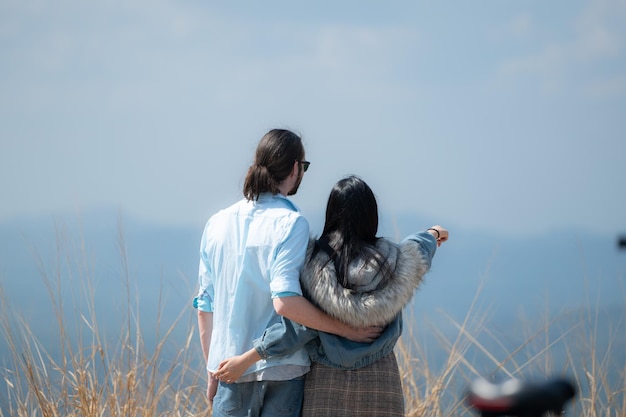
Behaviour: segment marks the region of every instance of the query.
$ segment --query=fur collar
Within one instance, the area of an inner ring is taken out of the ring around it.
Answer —
[[[307,258],[300,279],[305,296],[328,314],[353,327],[362,327],[374,325],[385,325],[391,322],[394,318],[410,300],[429,268],[430,263],[423,257],[417,242],[406,241],[398,245],[386,239],[378,239],[376,247],[385,258],[392,272],[392,277],[383,283],[380,272],[364,259],[357,259],[350,265],[349,280],[354,289],[344,288],[337,280],[335,268],[332,262],[328,263],[329,257],[324,251],[318,251],[313,258],[312,254],[315,244],[315,240],[310,241],[307,250]]]

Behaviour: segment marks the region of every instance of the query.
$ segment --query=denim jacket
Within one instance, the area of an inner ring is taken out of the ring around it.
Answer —
[[[304,346],[308,353],[311,360],[328,366],[345,370],[357,369],[368,365],[392,352],[402,332],[402,314],[400,313],[385,329],[379,338],[371,343],[360,343],[351,341],[340,336],[308,328],[283,317],[281,322],[267,328],[263,335],[253,342],[254,347],[263,359],[278,355],[287,354],[296,351]]]
[[[315,251],[315,241],[310,241],[307,253],[307,261],[300,277],[304,295],[328,314],[337,318],[354,327],[362,327],[374,325],[386,325],[382,335],[373,343],[360,343],[351,341],[340,336],[310,329],[284,318],[279,322],[268,328],[260,338],[254,340],[253,345],[261,357],[265,359],[276,355],[287,354],[300,348],[304,345],[312,361],[345,370],[357,369],[366,366],[391,353],[402,332],[402,309],[410,300],[429,268],[437,247],[435,238],[425,231],[409,236],[398,245],[385,239],[379,239],[376,245],[378,252],[385,257],[392,277],[384,277],[375,265],[365,259],[357,259],[349,265],[350,288],[343,287],[337,280],[333,262],[328,262],[329,257],[324,251]]]

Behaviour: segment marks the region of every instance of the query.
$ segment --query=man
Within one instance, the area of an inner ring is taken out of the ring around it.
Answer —
[[[209,379],[207,395],[213,403],[213,416],[298,416],[301,406],[304,376],[309,370],[309,358],[303,349],[290,354],[259,361],[245,372],[242,377],[232,383],[217,382],[213,375],[221,360],[247,351],[252,348],[252,341],[262,335],[266,328],[280,321],[280,315],[306,326],[361,342],[371,342],[381,333],[379,328],[354,329],[326,315],[303,297],[299,282],[299,274],[304,262],[309,235],[309,224],[287,196],[295,194],[310,163],[306,160],[301,138],[289,130],[274,129],[265,134],[257,146],[254,163],[249,169],[244,184],[243,193],[245,198],[212,216],[207,223],[201,241],[199,274],[200,288],[193,305],[198,309],[198,322],[202,348],[206,360]]]

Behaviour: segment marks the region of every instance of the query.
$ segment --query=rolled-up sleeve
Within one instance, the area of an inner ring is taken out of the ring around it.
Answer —
[[[302,294],[299,280],[300,273],[304,264],[309,238],[309,226],[307,221],[304,217],[299,216],[288,231],[285,238],[277,248],[275,254],[275,258],[270,270],[270,287],[273,299],[281,293],[290,293],[300,295]]]
[[[206,255],[203,250],[204,246],[204,238],[203,236],[200,255],[199,270],[199,289],[197,295],[193,301],[193,307],[204,312],[213,312],[213,306],[214,292],[213,281],[211,277],[211,270],[207,261]]]

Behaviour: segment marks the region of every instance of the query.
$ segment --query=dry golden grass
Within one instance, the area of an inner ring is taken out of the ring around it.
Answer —
[[[626,417],[626,352],[623,347],[626,336],[626,309],[622,310],[621,317],[614,318],[615,325],[604,338],[597,334],[599,313],[585,309],[576,313],[574,319],[564,320],[560,317],[537,324],[538,329],[524,328],[521,324],[517,330],[524,335],[512,350],[509,343],[505,344],[490,329],[486,315],[474,312],[471,308],[463,322],[456,322],[453,318],[447,317],[457,331],[451,337],[435,330],[437,345],[445,354],[445,362],[434,365],[420,343],[421,335],[414,334],[406,335],[396,348],[399,366],[402,372],[407,417],[419,416],[438,417],[476,415],[464,402],[465,391],[471,381],[479,377],[494,377],[499,380],[511,378],[534,381],[540,378],[563,376],[573,380],[579,396],[565,408],[569,415],[583,417]],[[485,341],[491,342],[487,348]],[[481,366],[476,364],[478,358]]]
[[[36,318],[55,328],[58,335],[58,346],[44,346],[27,321],[9,309],[7,301],[0,290],[3,311],[0,321],[0,331],[11,354],[11,360],[0,368],[4,385],[4,395],[0,395],[0,417],[121,416],[207,416],[210,407],[203,394],[205,371],[197,369],[193,322],[185,323],[188,330],[183,340],[173,340],[172,333],[186,315],[184,310],[170,327],[160,334],[160,326],[143,330],[138,319],[139,313],[131,307],[139,305],[131,299],[131,284],[125,241],[120,227],[118,244],[121,262],[121,277],[125,294],[126,320],[121,323],[119,337],[106,337],[96,316],[93,276],[83,240],[67,252],[69,237],[57,238],[57,252],[54,264],[49,270],[36,255],[43,282],[47,288],[54,318],[42,317]],[[67,283],[80,286],[82,296],[90,301],[77,306],[70,315],[65,304]],[[142,330],[156,335],[156,345],[148,350],[144,341]],[[68,253],[79,254],[72,258]],[[57,236],[62,236],[62,231],[57,231]]]
[[[59,345],[52,347],[43,345],[28,323],[13,312],[0,292],[2,303],[0,330],[11,354],[8,362],[1,364],[0,417],[108,416],[113,417],[208,416],[211,408],[205,398],[205,371],[197,367],[200,351],[192,313],[186,308],[170,327],[161,333],[157,327],[157,345],[148,349],[141,332],[156,329],[143,329],[132,306],[129,271],[124,241],[120,230],[119,244],[127,310],[117,338],[111,340],[99,326],[91,283],[93,278],[82,243],[77,257],[65,256],[60,250],[51,273],[40,265],[55,316],[53,321],[59,335]],[[438,351],[445,353],[443,362],[432,362],[420,336],[408,330],[396,350],[403,380],[407,416],[443,417],[473,415],[464,402],[464,388],[471,380],[486,372],[475,364],[476,355],[489,365],[491,374],[522,378],[532,370],[545,375],[564,374],[573,376],[582,395],[576,399],[573,415],[584,417],[626,417],[625,389],[626,369],[614,369],[625,364],[623,345],[613,345],[611,340],[623,340],[626,329],[623,318],[608,344],[599,345],[594,322],[598,316],[590,313],[569,328],[555,327],[555,320],[547,320],[537,329],[519,327],[525,334],[524,341],[511,350],[490,329],[487,315],[472,306],[462,321],[447,317],[454,333],[432,330],[428,337],[436,337]],[[68,317],[61,292],[62,283],[69,279],[80,282],[84,292],[92,300],[87,307]],[[557,345],[565,352],[566,360],[557,363],[552,356]],[[172,336],[175,327],[187,329],[183,338]],[[405,329],[411,329],[411,318],[406,318]]]

